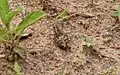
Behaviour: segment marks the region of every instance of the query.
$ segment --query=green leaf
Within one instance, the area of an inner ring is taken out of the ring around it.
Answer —
[[[118,11],[117,11],[112,14],[115,16],[120,16],[120,12]]]
[[[24,18],[22,22],[20,22],[20,24],[16,27],[14,32],[17,36],[22,34],[25,29],[31,24],[32,24],[44,16],[45,16],[45,13],[42,11],[33,11],[33,12],[29,14]]]
[[[3,18],[9,11],[8,0],[0,0],[0,17]]]
[[[120,16],[120,5],[118,5],[117,11],[116,11],[112,14],[115,16]]]
[[[18,62],[15,61],[14,65],[14,69],[17,75],[21,75],[21,71],[20,73],[21,70],[19,65]]]
[[[16,9],[11,11],[6,15],[5,16],[3,21],[6,26],[7,24],[8,25],[12,18],[17,15],[17,14],[23,10],[22,7],[20,7],[16,8]],[[8,27],[9,26],[7,26],[7,27]]]
[[[68,14],[66,9],[65,9],[59,14],[58,15],[56,18],[59,19],[64,19],[68,17]]]
[[[0,41],[5,41],[7,39],[6,34],[7,36],[5,28],[0,27]]]
[[[19,56],[23,58],[25,55],[25,51],[23,47],[17,46],[19,47],[14,48],[14,50]]]
[[[0,27],[0,36],[4,35],[6,33],[4,28]]]
[[[1,19],[3,19],[5,15],[4,13],[4,9],[0,4],[0,15]]]

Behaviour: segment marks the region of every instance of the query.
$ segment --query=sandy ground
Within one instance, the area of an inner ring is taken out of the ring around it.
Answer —
[[[21,60],[19,61],[21,66],[23,75],[59,75],[61,71],[65,68],[65,75],[120,75],[120,28],[119,24],[120,24],[117,18],[117,17],[112,16],[113,13],[116,9],[116,4],[109,0],[9,0],[10,5],[13,10],[16,6],[21,6],[25,7],[24,12],[23,10],[23,15],[18,16],[18,17],[19,18],[15,19],[15,23],[20,21],[22,17],[27,14],[31,11],[36,10],[44,10],[48,15],[48,16],[42,19],[35,24],[28,28],[28,32],[32,32],[32,37],[30,37],[21,41],[21,44],[26,43],[24,46],[26,49],[26,58],[25,60]],[[59,12],[60,12],[64,9],[67,9],[69,15],[73,14],[77,14],[65,21],[60,21],[56,23],[52,24],[52,23]],[[7,75],[6,72],[7,68],[6,67],[7,62],[4,58],[0,58],[1,63],[0,64],[0,75]],[[91,40],[92,40],[91,45],[91,47],[87,48],[86,47],[83,43],[84,39],[82,38],[85,37]],[[0,53],[2,53],[2,49],[4,48],[1,48]],[[118,4],[119,0],[117,0]]]

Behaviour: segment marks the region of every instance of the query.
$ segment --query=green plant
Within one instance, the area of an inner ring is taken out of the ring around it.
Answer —
[[[22,75],[20,66],[19,66],[18,62],[15,61],[14,66],[15,75]]]
[[[109,67],[111,68],[109,68],[106,70],[100,73],[99,75],[117,75],[117,72],[115,68]]]
[[[82,45],[87,45],[85,46],[89,47],[94,45],[94,41],[92,37],[84,36],[83,35],[82,40],[83,38]]]
[[[19,41],[22,36],[23,35],[26,28],[37,21],[38,20],[44,16],[45,16],[45,13],[42,11],[34,11],[29,14],[17,25],[18,24],[14,25],[10,25],[12,24],[10,23],[14,16],[15,17],[20,11],[21,13],[23,9],[20,7],[17,8],[13,10],[10,10],[8,4],[8,0],[0,0],[0,18],[2,22],[2,25],[0,25],[0,42],[2,42],[5,46],[6,49],[10,51],[9,52],[8,55],[5,56],[9,56],[12,52],[17,54],[21,56],[22,56],[22,55],[24,51],[20,51],[24,49],[20,47],[19,44],[20,42]]]
[[[7,74],[10,75],[22,75],[21,69],[20,66],[16,60],[14,63],[14,65],[10,64],[8,66],[8,70]]]
[[[61,13],[60,12],[56,18],[56,19],[60,20],[58,19],[64,20],[62,19],[67,19],[68,17],[68,13],[66,9],[64,9]]]
[[[82,39],[83,39],[82,43],[83,49],[86,55],[91,54],[93,50],[93,46],[95,45],[95,40],[94,42],[93,38],[87,36],[83,36]]]
[[[113,14],[113,16],[117,16],[120,22],[120,5],[118,5],[117,9]]]

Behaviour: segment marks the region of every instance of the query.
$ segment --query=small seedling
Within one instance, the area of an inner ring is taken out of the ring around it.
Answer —
[[[19,66],[18,62],[15,61],[14,66],[15,75],[22,75],[20,66]]]
[[[120,23],[120,5],[118,5],[117,9],[113,14],[113,15],[118,17]]]
[[[89,47],[93,45],[94,45],[94,41],[93,38],[86,36],[81,37],[83,38],[82,46],[83,45],[85,45]]]
[[[83,45],[83,49],[86,55],[91,54],[91,53],[93,50],[93,45],[95,44],[93,39],[87,36],[83,36],[82,39],[83,39],[82,44]]]
[[[56,18],[57,19],[67,19],[68,15],[68,13],[66,9],[64,9],[61,13],[60,12]]]
[[[5,46],[6,50],[9,50],[9,52],[7,56],[7,58],[10,54],[14,53],[13,54],[15,53],[22,57],[24,55],[24,51],[22,50],[25,50],[21,47],[19,45],[20,41],[19,43],[21,37],[24,35],[24,31],[25,31],[27,27],[34,23],[38,20],[44,16],[45,16],[45,13],[42,11],[34,11],[29,14],[17,25],[18,24],[12,25],[11,26],[11,21],[13,18],[14,17],[19,13],[22,12],[23,9],[20,7],[17,8],[13,10],[10,10],[8,4],[8,0],[0,0],[0,21],[1,19],[0,24],[1,22],[0,29],[0,42],[2,42]]]
[[[17,61],[16,60],[13,66],[9,64],[8,69],[8,70],[7,74],[10,75],[23,75],[21,71],[20,65],[19,65]]]
[[[108,68],[105,72],[100,73],[99,75],[117,75],[117,73],[116,69],[112,68]]]

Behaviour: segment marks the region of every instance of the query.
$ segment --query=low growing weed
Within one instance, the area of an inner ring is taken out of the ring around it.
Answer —
[[[42,11],[34,11],[30,13],[17,25],[18,24],[14,25],[11,25],[10,23],[14,16],[15,17],[18,13],[22,12],[23,9],[20,7],[17,8],[13,10],[10,10],[8,3],[8,0],[0,0],[0,17],[2,24],[1,22],[0,29],[0,42],[4,44],[6,50],[8,50],[8,54],[6,54],[7,59],[11,54],[16,54],[22,57],[24,55],[24,51],[22,50],[24,50],[21,46],[20,48],[19,41],[20,39],[23,35],[26,28],[37,21],[38,20],[44,16],[45,16],[45,13]]]
[[[8,67],[7,71],[7,75],[23,75],[21,71],[21,68],[17,61],[15,61],[13,65],[11,64],[8,65],[7,67]]]
[[[22,75],[20,67],[17,61],[18,59],[18,57],[23,57],[25,54],[24,48],[22,48],[19,44],[20,39],[24,34],[25,29],[29,26],[34,23],[38,20],[44,16],[45,16],[45,13],[42,11],[34,11],[30,13],[17,25],[18,24],[12,25],[11,26],[11,21],[13,18],[14,17],[19,13],[22,12],[23,8],[19,7],[13,10],[10,10],[8,3],[8,0],[0,0],[0,42],[4,44],[5,48],[4,54],[8,61],[12,61],[16,62],[14,64],[14,69],[12,66],[12,71],[10,70],[8,70],[9,74],[12,75]]]
[[[19,66],[18,62],[15,61],[14,66],[15,75],[22,75],[20,66]]]

